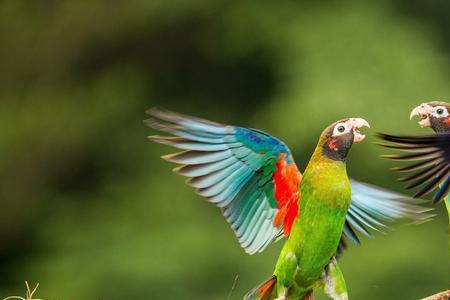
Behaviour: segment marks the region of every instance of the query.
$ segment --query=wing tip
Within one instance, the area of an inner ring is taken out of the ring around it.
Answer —
[[[154,106],[149,108],[144,112],[148,115],[156,117],[158,117],[160,114],[169,113],[171,112],[163,108],[156,106]]]
[[[160,158],[173,163],[181,163],[176,159],[179,154],[184,153],[182,152],[179,152],[175,153],[167,154],[160,156]]]

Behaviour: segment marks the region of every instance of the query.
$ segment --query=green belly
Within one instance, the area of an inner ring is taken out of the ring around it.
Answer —
[[[295,222],[290,237],[284,246],[275,271],[280,286],[286,286],[290,287],[289,292],[290,297],[298,299],[311,289],[320,277],[324,269],[336,252],[342,233],[349,202],[341,198],[334,201],[322,201],[315,199],[307,200],[301,203],[300,212],[303,212]]]

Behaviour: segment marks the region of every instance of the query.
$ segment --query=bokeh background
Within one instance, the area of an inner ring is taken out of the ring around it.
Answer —
[[[282,243],[272,246],[263,254],[248,256],[242,251],[219,211],[183,184],[183,179],[170,171],[172,165],[158,158],[172,149],[146,141],[146,136],[155,133],[143,124],[146,109],[158,106],[223,122],[262,129],[284,140],[289,145],[303,170],[323,128],[338,118],[349,116],[366,118],[373,125],[366,142],[354,147],[348,161],[348,170],[353,178],[401,191],[396,175],[387,169],[394,165],[377,157],[385,151],[374,145],[373,131],[401,133],[426,132],[408,120],[409,111],[423,100],[450,99],[450,2],[446,0],[387,0],[371,1],[349,0],[308,1],[153,0],[149,1],[41,1],[3,0],[0,5],[0,298],[24,292],[24,280],[41,284],[36,296],[46,299],[218,299],[240,299],[244,293],[271,274]],[[363,239],[362,246],[351,246],[341,260],[351,299],[417,299],[448,288],[450,280],[446,217],[441,205],[434,221],[420,226],[400,226],[387,235],[377,235],[376,239]],[[236,274],[236,286],[229,297]]]

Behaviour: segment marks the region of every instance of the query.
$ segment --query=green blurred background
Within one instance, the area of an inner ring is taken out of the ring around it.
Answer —
[[[263,254],[248,256],[240,248],[232,232],[216,208],[194,194],[159,156],[173,150],[146,141],[146,136],[155,133],[143,124],[146,108],[158,106],[226,123],[255,127],[269,132],[285,141],[291,148],[299,165],[303,169],[323,128],[338,118],[349,116],[366,118],[373,125],[366,142],[354,147],[348,161],[349,173],[353,178],[401,191],[395,173],[387,171],[393,164],[377,157],[384,151],[373,144],[375,131],[401,133],[426,132],[408,120],[409,111],[423,100],[450,99],[450,18],[450,2],[446,0],[415,1],[401,0],[360,1],[355,0],[303,1],[158,0],[142,1],[33,1],[5,0],[0,2],[0,202],[0,298],[13,294],[24,294],[24,280],[41,284],[37,297],[48,299],[209,299],[226,300],[237,274],[239,278],[230,299],[240,299],[244,293],[271,274],[282,242],[272,246]],[[420,226],[401,226],[389,234],[363,240],[363,245],[350,247],[341,260],[351,299],[417,299],[448,288],[450,279],[446,218],[441,204],[434,221]]]

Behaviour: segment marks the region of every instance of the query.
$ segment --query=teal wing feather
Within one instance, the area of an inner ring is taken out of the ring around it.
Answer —
[[[371,231],[380,232],[384,232],[388,228],[387,223],[402,220],[409,220],[413,222],[420,223],[427,221],[433,216],[428,213],[431,209],[420,205],[425,201],[418,199],[414,199],[401,194],[397,193],[371,185],[353,180],[351,180],[352,195],[351,204],[349,208],[343,233],[345,237],[357,244],[361,243],[357,233],[358,232],[368,237],[373,237]]]
[[[258,130],[220,124],[197,118],[166,111],[153,109],[148,112],[152,118],[146,121],[148,125],[160,131],[170,134],[170,136],[151,136],[151,140],[185,150],[162,158],[182,165],[174,170],[184,176],[189,177],[187,184],[195,188],[198,194],[206,198],[220,208],[223,214],[234,231],[241,245],[247,253],[251,254],[262,251],[266,246],[286,232],[286,222],[297,214],[298,188],[301,179],[301,175],[296,166],[289,150],[284,143],[268,134]],[[283,178],[286,166],[295,172],[296,178]],[[288,197],[280,196],[281,192],[285,191],[285,185],[289,185]],[[279,190],[282,186],[284,190],[277,194],[277,181]]]

